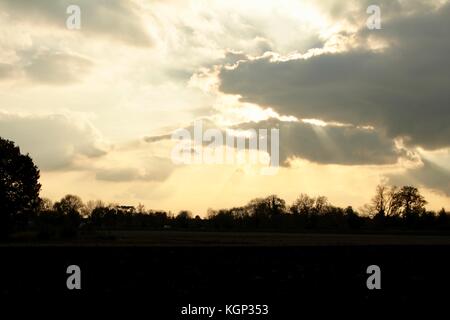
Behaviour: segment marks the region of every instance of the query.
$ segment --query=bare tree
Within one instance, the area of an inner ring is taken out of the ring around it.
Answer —
[[[401,188],[394,186],[388,186],[383,184],[377,186],[375,195],[372,199],[371,203],[369,207],[372,214],[383,217],[388,216],[406,216],[415,213],[419,213],[425,210],[425,204],[427,203],[417,188],[410,186],[404,186]]]
[[[105,204],[100,200],[88,200],[82,209],[82,216],[86,216],[84,217],[90,216],[95,208],[101,208],[105,207]]]
[[[302,193],[294,202],[290,208],[291,213],[296,214],[308,214],[312,213],[319,214],[324,213],[329,206],[328,199],[324,196],[319,196],[316,198],[314,198]]]
[[[383,217],[388,216],[392,216],[397,215],[398,211],[397,195],[398,189],[396,186],[389,186],[385,184],[381,184],[376,187],[376,192],[374,197],[373,197],[369,206],[369,210],[370,214]]]
[[[388,198],[389,196],[389,187],[383,184],[381,184],[376,187],[376,192],[374,197],[372,198],[371,203],[371,209],[374,214],[380,216],[385,216],[387,209],[386,211],[387,204],[389,200]]]
[[[137,207],[137,209],[136,209],[139,214],[143,214],[146,213],[145,205],[141,203],[139,203]]]
[[[315,203],[314,207],[315,211],[319,214],[321,214],[325,213],[327,208],[329,208],[329,203],[327,197],[323,196],[319,196],[315,199]]]
[[[310,213],[314,206],[315,200],[315,199],[311,197],[306,194],[302,193],[294,202],[291,206],[290,209],[291,213],[296,214],[306,214]]]

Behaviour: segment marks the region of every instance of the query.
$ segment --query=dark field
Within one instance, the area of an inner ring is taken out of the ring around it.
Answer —
[[[35,234],[19,234],[14,236],[14,241],[2,245],[5,246],[202,246],[261,246],[265,247],[294,246],[356,246],[379,245],[450,245],[450,236],[430,233],[420,234],[343,234],[321,233],[276,233],[254,232],[205,232],[183,231],[128,231],[100,231],[90,235],[81,235],[75,239],[37,240]]]
[[[254,303],[271,305],[272,318],[283,319],[283,315],[297,314],[304,308],[317,308],[318,313],[332,306],[349,307],[381,308],[438,305],[448,298],[447,290],[450,284],[450,238],[440,236],[348,235],[323,235],[203,233],[164,232],[130,233],[125,234],[115,233],[116,240],[101,240],[96,244],[86,239],[68,246],[63,243],[48,245],[42,243],[35,247],[24,244],[6,245],[1,248],[2,262],[0,266],[0,294],[4,296],[34,299],[38,297],[58,297],[73,301],[121,301],[120,306],[128,299],[135,301],[145,301],[145,308],[150,308],[153,312],[164,313],[169,320],[177,318],[180,306],[189,304],[218,305],[229,303],[244,304]],[[66,267],[72,264],[79,265],[82,271],[82,290],[70,292],[66,287]],[[381,290],[368,290],[366,286],[366,268],[373,263],[381,268]],[[137,308],[143,308],[142,303],[137,303]]]

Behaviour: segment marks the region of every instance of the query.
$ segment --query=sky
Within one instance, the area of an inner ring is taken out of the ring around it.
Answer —
[[[0,136],[14,141],[24,153],[29,153],[41,171],[42,195],[56,201],[66,194],[78,194],[84,201],[100,199],[107,203],[130,205],[144,204],[148,208],[176,211],[187,209],[198,215],[206,215],[207,210],[243,205],[253,198],[276,194],[290,203],[302,192],[312,196],[325,195],[335,205],[358,208],[369,202],[378,183],[418,186],[428,200],[430,209],[450,208],[450,2],[441,0],[315,0],[246,1],[54,0],[0,0]],[[172,154],[177,142],[171,135],[184,127],[189,133],[198,120],[208,128],[235,133],[274,128],[279,130],[279,167],[275,174],[265,176],[253,163],[174,163]],[[79,16],[69,9],[72,4],[79,8]],[[380,10],[375,14],[369,7],[374,6]],[[369,22],[380,22],[375,28]]]

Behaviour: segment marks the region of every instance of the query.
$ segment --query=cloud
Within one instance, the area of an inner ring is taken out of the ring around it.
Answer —
[[[171,138],[171,134],[164,134],[162,135],[148,136],[144,137],[144,141],[150,143],[166,140],[172,139]]]
[[[177,167],[170,158],[170,153],[168,153],[165,145],[150,145],[141,139],[139,140],[134,140],[119,144],[113,146],[107,155],[92,165],[92,169],[95,173],[95,178],[100,181],[119,182],[130,182],[134,181],[139,182],[161,182],[167,179]]]
[[[0,81],[6,79],[10,78],[13,74],[15,70],[13,69],[15,69],[13,65],[4,63],[0,63]]]
[[[237,67],[231,70],[223,69],[220,74],[220,89],[223,93],[240,95],[242,101],[256,103],[265,107],[271,107],[280,114],[293,115],[299,118],[312,118],[358,125],[371,125],[391,138],[402,137],[408,144],[432,150],[450,146],[450,109],[448,105],[450,98],[450,78],[447,66],[450,53],[450,39],[447,34],[450,29],[450,2],[438,8],[399,15],[384,22],[381,30],[369,31],[362,29],[354,35],[359,44],[347,52],[321,54],[307,59],[297,59],[285,61],[271,61],[269,57],[239,63]],[[371,41],[384,42],[388,46],[382,50],[373,50],[366,44]]]
[[[0,112],[0,136],[13,141],[21,148],[22,153],[29,153],[40,169],[47,170],[60,170],[74,168],[77,158],[97,158],[106,154],[100,135],[90,123],[78,119],[63,115],[54,115],[40,116],[22,115]]]
[[[22,153],[29,153],[38,167],[45,171],[61,171],[76,170],[94,173],[97,180],[114,182],[139,181],[162,181],[169,177],[175,166],[170,159],[153,154],[153,150],[149,149],[147,144],[136,143],[129,146],[114,145],[106,145],[97,129],[86,120],[75,116],[55,114],[42,116],[13,114],[0,111],[0,137],[14,141],[20,148]]]
[[[81,0],[42,0],[38,1],[30,0],[0,0],[0,8],[16,21],[24,23],[50,25],[61,29],[66,28],[66,20],[69,15],[65,12],[70,5],[78,5],[81,10],[81,28],[78,32],[101,37],[105,37],[125,43],[129,45],[146,47],[152,45],[152,41],[139,16],[138,9],[132,1],[118,0],[99,1]]]
[[[258,122],[247,122],[232,126],[228,129],[247,131],[247,130],[255,130],[258,135],[260,129],[267,129],[269,152],[271,144],[270,129],[279,129],[279,152],[281,165],[288,165],[288,159],[300,158],[321,164],[362,165],[376,165],[393,164],[405,153],[397,148],[394,141],[382,133],[372,129],[330,124],[325,126],[320,126],[301,121],[282,121],[278,119],[273,118]],[[231,140],[237,138],[224,128],[219,129],[209,119],[204,119],[202,123],[203,131],[213,128],[220,130],[224,141],[230,136]],[[171,133],[162,135],[145,137],[144,141],[151,143],[171,139]],[[184,128],[190,133],[192,139],[194,136],[194,125],[190,125]],[[205,147],[211,142],[204,142]]]
[[[91,60],[75,53],[58,51],[53,51],[46,48],[33,48],[16,51],[18,60],[15,64],[0,63],[0,80],[10,80],[14,82],[23,80],[30,81],[35,84],[38,83],[53,85],[66,85],[81,81],[92,69],[93,63]]]
[[[92,65],[92,62],[86,58],[73,54],[58,52],[51,52],[47,50],[43,51],[40,50],[33,53],[27,58],[27,64],[23,66],[23,70],[28,78],[32,81],[37,82],[62,85],[78,81],[89,72]]]
[[[105,181],[116,182],[144,181],[163,181],[169,177],[173,170],[174,166],[170,159],[158,157],[152,157],[146,160],[144,165],[140,168],[126,167],[118,167],[98,169],[96,173],[96,179]]]
[[[450,196],[450,171],[447,169],[437,164],[427,160],[422,159],[422,165],[416,168],[409,169],[402,173],[388,175],[389,180],[391,184],[398,185],[421,185],[433,190],[440,192],[443,192],[446,196]]]
[[[105,169],[99,170],[96,174],[96,179],[106,181],[121,182],[126,181],[130,181],[139,179],[140,175],[139,171],[138,169],[130,168],[117,168],[113,169]]]
[[[381,133],[374,130],[349,126],[331,125],[321,126],[303,122],[288,122],[275,119],[271,119],[255,123],[249,123],[241,124],[234,127],[243,130],[254,129],[258,131],[260,129],[267,129],[269,133],[271,128],[279,128],[280,163],[285,164],[289,159],[298,158],[304,159],[321,164],[360,165],[380,165],[396,163],[398,158],[401,154],[397,149],[393,141]],[[269,140],[269,145],[274,142]]]

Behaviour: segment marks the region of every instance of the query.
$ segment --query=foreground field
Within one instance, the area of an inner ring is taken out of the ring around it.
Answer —
[[[265,247],[294,246],[359,246],[382,245],[450,245],[450,235],[410,234],[355,234],[281,233],[246,232],[192,232],[170,231],[104,231],[95,233],[95,235],[82,235],[76,239],[60,240],[39,240],[21,235],[17,236],[14,241],[2,244],[4,246],[101,246],[261,246]]]
[[[132,311],[139,307],[150,316],[157,310],[166,315],[161,319],[183,319],[175,316],[179,306],[190,304],[222,306],[226,303],[245,304],[269,304],[274,316],[270,319],[299,319],[282,315],[300,315],[305,308],[315,306],[317,311],[324,310],[335,304],[340,311],[362,306],[372,310],[390,310],[392,306],[409,308],[413,305],[433,306],[443,300],[447,301],[450,278],[450,245],[402,245],[276,246],[104,246],[74,246],[6,247],[0,248],[2,259],[0,266],[0,296],[19,297],[24,300],[48,297],[46,301],[54,301],[52,297],[64,298],[73,303],[75,298],[82,298],[79,305],[106,300],[102,307],[113,310],[131,299]],[[67,290],[66,281],[68,276],[66,270],[69,265],[78,265],[81,270],[81,290]],[[366,283],[368,277],[367,267],[371,265],[378,265],[381,270],[381,290],[368,290]],[[314,243],[326,236],[316,235]]]

